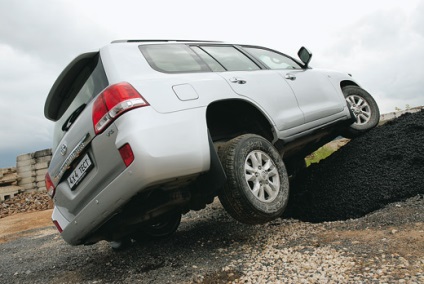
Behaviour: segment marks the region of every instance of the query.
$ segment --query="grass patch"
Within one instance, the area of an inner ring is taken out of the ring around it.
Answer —
[[[308,166],[313,163],[320,163],[318,162],[326,158],[336,151],[334,150],[329,147],[323,146],[305,158],[306,164]]]

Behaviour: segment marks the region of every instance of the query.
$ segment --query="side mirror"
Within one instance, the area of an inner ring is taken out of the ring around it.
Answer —
[[[307,67],[308,69],[308,65],[311,60],[312,56],[312,54],[307,48],[303,47],[301,47],[298,52],[298,56],[303,63],[304,63],[306,69]]]

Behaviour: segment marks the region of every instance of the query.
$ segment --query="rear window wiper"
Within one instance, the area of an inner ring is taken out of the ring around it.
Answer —
[[[83,104],[77,108],[68,118],[64,123],[62,126],[62,131],[66,132],[67,131],[68,131],[77,118],[79,116],[86,106],[86,104]]]

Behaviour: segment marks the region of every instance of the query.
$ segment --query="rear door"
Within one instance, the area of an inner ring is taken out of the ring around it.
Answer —
[[[102,164],[104,168],[121,166],[123,160],[119,158],[113,161],[109,158],[108,163],[101,163],[98,156],[96,157],[91,146],[95,136],[93,124],[91,107],[92,101],[104,88],[108,86],[108,82],[99,53],[87,53],[78,57],[68,65],[56,81],[51,90],[46,101],[45,110],[45,116],[55,122],[53,142],[53,156],[49,168],[49,175],[56,186],[55,205],[66,209],[66,212],[74,214],[77,207],[90,200],[86,197],[92,193],[84,186],[96,176],[96,179],[106,180],[104,176],[98,175],[99,169],[98,165]],[[96,189],[100,188],[96,182]],[[107,149],[104,144],[102,149]],[[109,152],[107,157],[112,156]]]
[[[247,52],[255,57],[259,61],[270,69],[275,71],[279,74],[281,79],[285,81],[291,88],[295,94],[300,108],[305,116],[305,123],[311,123],[311,126],[317,126],[334,119],[334,115],[342,114],[345,104],[343,98],[339,95],[326,74],[312,69],[302,69],[298,63],[289,57],[277,52],[263,48],[255,47],[243,47]]]
[[[274,71],[270,70],[261,70],[260,66],[254,62],[239,50],[233,46],[217,45],[206,45],[192,48],[212,69],[225,79],[234,91],[239,95],[248,98],[256,103],[271,116],[279,131],[286,130],[304,124],[304,117],[296,98],[292,90],[288,84],[282,80],[280,75]]]

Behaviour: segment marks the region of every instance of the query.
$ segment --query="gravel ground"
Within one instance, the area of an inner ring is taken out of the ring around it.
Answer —
[[[290,219],[279,219],[265,225],[249,226],[238,223],[229,217],[217,200],[204,210],[185,215],[178,231],[172,238],[158,242],[136,243],[129,250],[114,252],[105,241],[92,246],[71,247],[62,240],[53,227],[47,227],[31,231],[30,235],[0,244],[0,279],[2,283],[228,283],[338,283],[342,282],[359,283],[401,282],[410,283],[424,283],[424,197],[419,195],[403,202],[399,202],[361,218],[344,221],[311,223]]]
[[[404,116],[393,122],[378,128],[351,142],[318,165],[310,167],[293,182],[288,213],[284,219],[279,219],[264,225],[251,226],[240,224],[229,217],[217,200],[202,211],[185,214],[178,232],[172,238],[156,242],[134,243],[128,251],[114,252],[105,241],[91,246],[71,247],[64,242],[52,226],[26,232],[20,237],[0,244],[0,282],[7,283],[232,283],[424,283],[424,146],[424,111],[416,114]]]

